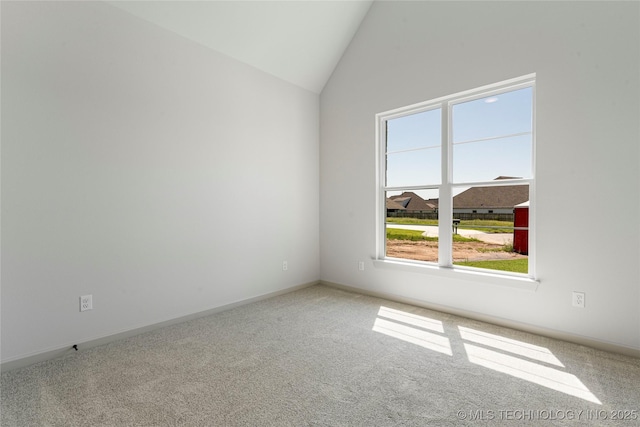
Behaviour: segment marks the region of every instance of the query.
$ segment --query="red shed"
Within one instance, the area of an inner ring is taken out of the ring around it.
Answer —
[[[513,248],[515,252],[525,255],[528,255],[528,243],[529,221],[529,201],[519,204],[514,207],[514,229]]]

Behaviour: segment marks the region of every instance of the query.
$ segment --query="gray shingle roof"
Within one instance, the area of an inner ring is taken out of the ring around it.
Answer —
[[[512,208],[517,205],[529,200],[529,187],[526,185],[506,185],[508,186],[474,187],[469,189],[459,194],[453,198],[453,209],[474,208]]]
[[[386,209],[389,210],[406,210],[404,207],[404,206],[397,202],[388,198],[386,200]]]
[[[412,192],[405,192],[400,195],[395,196],[391,196],[390,199],[403,205],[407,211],[433,211],[437,208],[437,204],[432,203],[428,203],[418,195]]]

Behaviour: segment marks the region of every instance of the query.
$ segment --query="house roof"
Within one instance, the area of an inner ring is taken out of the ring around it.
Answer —
[[[499,176],[493,180],[497,180],[514,179],[520,179],[523,177],[519,177],[503,176]]]
[[[406,210],[404,206],[396,201],[395,201],[388,198],[386,200],[386,209],[389,210]]]
[[[401,204],[406,210],[419,211],[431,211],[437,209],[437,203],[435,204],[430,200],[431,203],[429,203],[422,198],[416,194],[412,192],[403,192],[401,195],[391,196],[390,199],[396,202]]]
[[[437,209],[439,205],[439,199],[429,199],[427,200],[426,201],[427,205],[431,206],[434,208],[432,209]]]
[[[474,208],[512,208],[517,205],[529,200],[529,187],[526,185],[507,185],[505,186],[477,187],[473,187],[459,194],[453,198],[453,209]]]

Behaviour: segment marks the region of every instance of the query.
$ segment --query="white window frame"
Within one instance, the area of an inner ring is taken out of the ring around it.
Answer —
[[[524,76],[412,105],[376,114],[376,241],[375,260],[378,265],[387,267],[394,264],[408,266],[410,271],[433,271],[434,267],[441,272],[453,271],[463,273],[472,273],[472,278],[482,276],[491,278],[497,276],[518,279],[525,279],[536,282],[535,266],[536,240],[535,210],[536,206],[535,200],[536,142],[535,73]],[[456,187],[502,186],[500,185],[529,185],[529,201],[528,274],[506,272],[453,265],[452,258],[452,228],[449,220],[439,220],[438,263],[386,257],[386,193],[390,191],[412,191],[434,189],[439,191],[439,202],[438,215],[439,219],[453,218],[453,192]],[[452,183],[452,123],[449,119],[453,105],[520,89],[532,87],[532,140],[531,177],[514,179],[456,183]],[[386,170],[386,129],[387,121],[393,119],[434,109],[441,108],[442,131],[441,152],[441,183],[437,185],[426,185],[391,187],[385,186]]]

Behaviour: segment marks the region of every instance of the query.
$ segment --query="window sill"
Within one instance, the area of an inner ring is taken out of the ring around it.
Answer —
[[[374,267],[383,269],[416,273],[425,274],[442,277],[449,279],[472,281],[478,283],[484,283],[497,286],[508,287],[524,291],[532,292],[536,292],[539,284],[539,281],[526,276],[506,274],[501,274],[461,268],[453,268],[441,267],[437,265],[432,265],[396,259],[373,259],[373,263]]]

